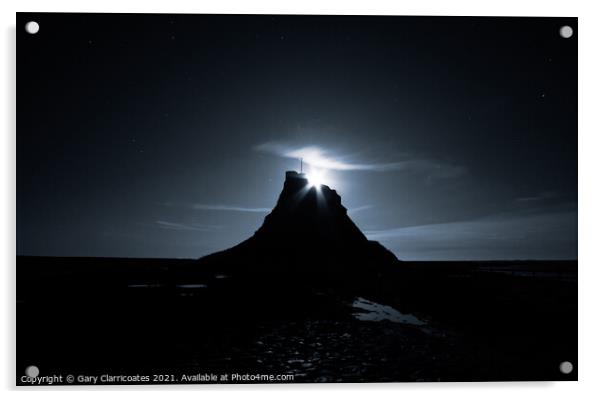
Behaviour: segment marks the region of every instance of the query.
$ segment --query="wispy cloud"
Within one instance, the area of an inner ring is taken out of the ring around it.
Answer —
[[[347,161],[341,156],[336,156],[320,147],[316,146],[295,147],[275,142],[267,142],[254,147],[255,150],[269,153],[283,157],[288,158],[298,159],[302,158],[304,163],[320,168],[332,170],[351,171],[349,170],[379,171],[398,170],[401,166],[401,162],[379,163],[356,163]]]
[[[557,193],[552,191],[545,191],[533,196],[527,197],[521,197],[516,199],[515,201],[519,203],[536,202],[552,199],[556,197],[557,197]]]
[[[360,206],[348,209],[348,213],[351,214],[367,210],[373,208],[373,205],[364,205]]]
[[[418,173],[421,173],[425,175],[430,179],[451,179],[460,177],[468,173],[465,167],[440,161],[425,159],[417,159],[403,162],[402,170]]]
[[[465,174],[466,170],[464,167],[430,159],[418,158],[399,160],[392,162],[360,162],[348,155],[335,154],[335,153],[318,146],[306,146],[298,147],[287,144],[276,142],[267,142],[253,147],[257,151],[268,153],[286,158],[297,159],[303,159],[303,162],[315,167],[322,169],[345,171],[360,171],[383,172],[399,170],[426,174],[430,178],[455,178]]]
[[[160,227],[160,228],[169,230],[186,231],[190,231],[209,232],[217,230],[220,227],[212,225],[205,225],[189,224],[177,223],[166,221],[159,220],[154,223]]]
[[[577,214],[575,210],[566,210],[556,211],[551,208],[548,212],[538,213],[527,213],[523,212],[505,213],[478,219],[446,223],[412,226],[366,231],[368,239],[380,241],[390,248],[401,259],[508,259],[529,258],[550,259],[571,258],[576,257],[577,223]]]
[[[267,213],[272,210],[269,208],[264,208],[256,207],[258,208],[236,206],[208,204],[193,204],[192,208],[196,210],[222,211],[244,212],[259,213]]]

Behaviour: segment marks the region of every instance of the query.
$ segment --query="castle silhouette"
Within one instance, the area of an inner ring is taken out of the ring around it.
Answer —
[[[310,184],[306,174],[293,171],[286,171],[284,185],[275,207],[265,218],[263,223],[251,237],[231,248],[212,254],[200,259],[201,263],[216,267],[232,269],[251,268],[255,270],[267,269],[284,270],[375,270],[398,262],[396,256],[379,243],[368,239],[349,217],[339,194],[325,184],[317,186]]]

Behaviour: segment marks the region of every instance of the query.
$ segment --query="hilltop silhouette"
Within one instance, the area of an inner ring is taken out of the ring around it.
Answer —
[[[398,262],[396,256],[378,242],[368,240],[347,214],[347,209],[341,204],[341,198],[336,191],[325,185],[314,186],[310,184],[305,174],[288,170],[281,194],[274,209],[266,216],[263,224],[250,238],[229,249],[209,255],[199,260],[204,264],[229,268],[236,270],[242,267],[283,271],[308,271],[317,269],[323,271],[373,271],[382,269]]]

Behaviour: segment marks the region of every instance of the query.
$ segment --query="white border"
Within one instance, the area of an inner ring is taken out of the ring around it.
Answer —
[[[9,1],[0,2],[3,33],[1,60],[2,94],[0,98],[0,120],[4,128],[1,137],[1,209],[2,238],[0,242],[3,259],[2,298],[0,329],[3,359],[0,363],[1,388],[8,390],[6,397],[28,397],[41,393],[46,397],[104,396],[108,394],[119,396],[129,395],[131,390],[144,390],[149,397],[163,397],[169,390],[188,396],[232,396],[240,393],[250,398],[324,396],[337,394],[352,398],[363,398],[372,394],[398,398],[407,395],[422,397],[502,398],[543,395],[547,398],[602,397],[598,375],[602,368],[600,313],[602,282],[602,254],[599,249],[601,220],[600,159],[602,127],[600,121],[601,63],[602,23],[599,1],[543,1],[509,0],[494,2],[470,0],[411,1],[344,1],[307,0],[295,2],[252,0],[202,2],[204,1],[154,0],[139,1],[109,0],[83,2],[74,0],[34,1]],[[48,389],[14,389],[14,380],[15,220],[15,36],[15,11],[82,12],[207,13],[358,14],[532,16],[579,16],[579,294],[580,309],[579,330],[579,382],[549,383],[466,383],[305,385],[283,386],[244,386],[114,387],[75,389],[54,388]]]

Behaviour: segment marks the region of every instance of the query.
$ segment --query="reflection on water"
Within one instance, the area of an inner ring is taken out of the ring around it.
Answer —
[[[357,320],[366,321],[375,321],[375,322],[387,320],[391,322],[409,324],[419,326],[425,325],[426,323],[411,314],[403,314],[389,306],[370,301],[363,298],[357,297],[352,304],[353,307],[364,310],[364,312],[353,313],[353,315]]]
[[[577,274],[573,272],[561,271],[562,272],[552,271],[551,272],[545,271],[540,271],[520,270],[509,268],[497,268],[489,267],[479,269],[484,272],[497,273],[508,275],[515,277],[525,277],[541,279],[546,279],[566,281],[576,281],[577,277]]]
[[[166,285],[164,284],[152,283],[137,283],[133,284],[128,284],[128,288],[159,288],[166,287]],[[207,288],[207,284],[178,284],[177,283],[176,288],[183,289],[194,289]]]
[[[129,283],[128,288],[159,288],[165,286],[162,284],[130,284]]]

